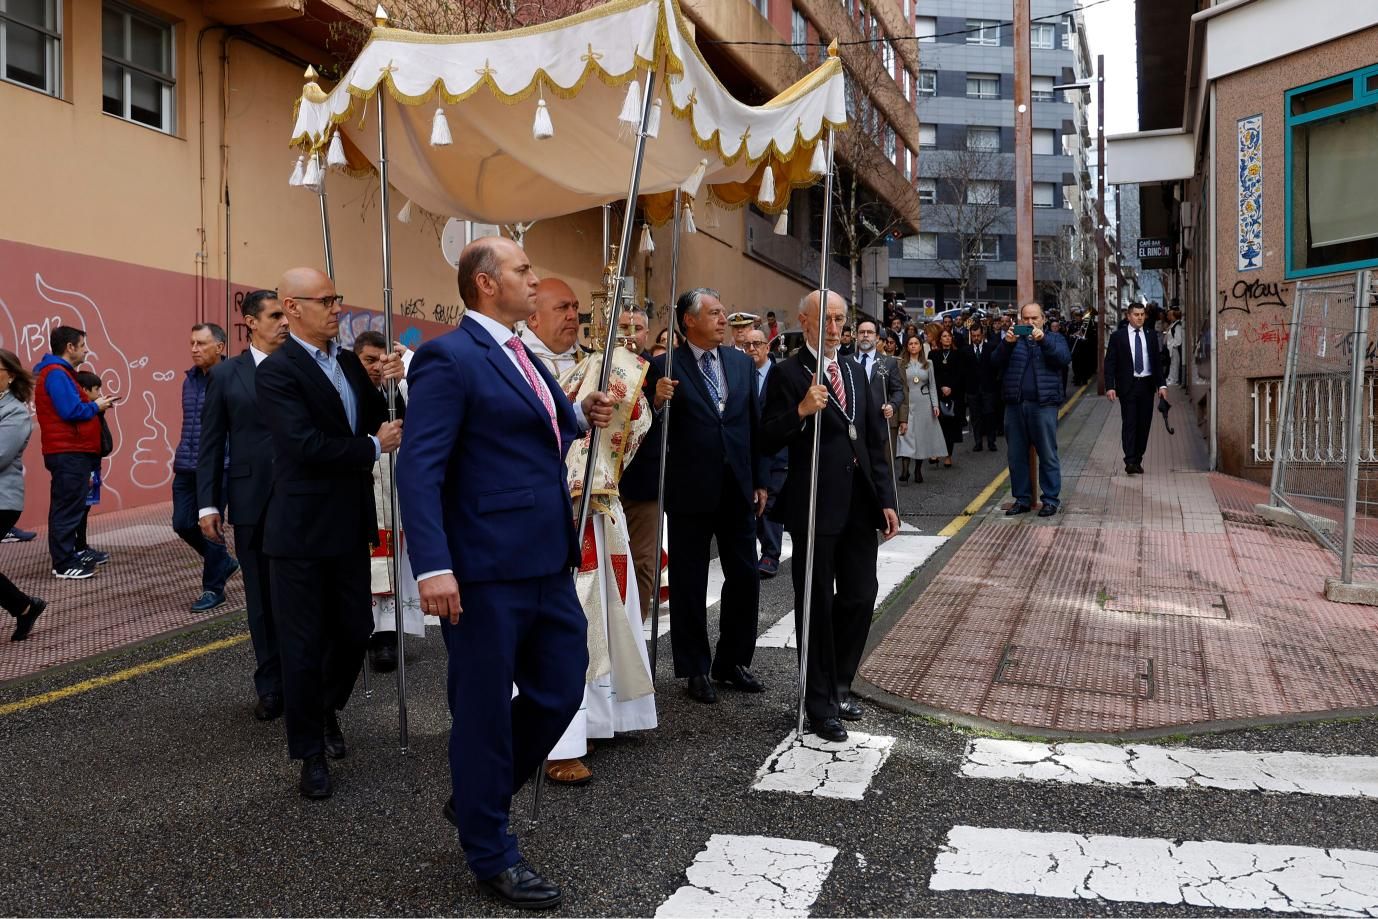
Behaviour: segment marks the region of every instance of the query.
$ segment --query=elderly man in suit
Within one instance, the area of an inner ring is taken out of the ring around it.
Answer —
[[[808,346],[778,366],[769,378],[762,422],[764,450],[789,450],[789,475],[774,510],[789,530],[796,553],[792,567],[795,595],[796,635],[802,631],[805,561],[811,538],[815,542],[808,660],[802,663],[806,670],[805,710],[808,730],[830,742],[848,739],[841,720],[860,720],[864,712],[850,691],[865,648],[878,591],[877,566],[879,538],[889,539],[899,531],[896,499],[886,448],[886,424],[880,406],[854,358],[839,356],[838,352],[847,304],[836,293],[828,293],[822,349],[826,385],[813,384],[819,355],[819,296],[816,291],[801,301],[799,319]],[[814,425],[820,425],[818,504],[814,532],[808,530]]]
[[[1119,401],[1122,421],[1121,439],[1126,475],[1144,474],[1142,462],[1151,429],[1155,397],[1167,397],[1167,391],[1161,341],[1158,332],[1146,325],[1147,310],[1140,304],[1132,304],[1127,315],[1127,325],[1114,331],[1109,338],[1105,361],[1106,394],[1110,401]]]
[[[483,890],[510,906],[533,909],[558,906],[563,892],[525,862],[508,827],[512,794],[535,772],[573,718],[583,700],[587,665],[586,619],[575,590],[572,570],[581,560],[563,456],[590,423],[602,427],[611,421],[613,402],[600,391],[573,405],[514,329],[535,311],[538,279],[523,249],[512,240],[487,236],[467,245],[458,262],[458,287],[468,311],[457,329],[419,348],[409,368],[408,432],[398,468],[399,501],[424,613],[439,616],[448,654],[448,698],[452,721],[449,750],[453,794],[444,814],[456,825],[466,860]]]
[[[200,529],[207,540],[224,544],[224,522],[221,511],[228,502],[235,533],[235,545],[244,580],[247,618],[256,661],[254,684],[258,699],[253,712],[260,722],[278,718],[283,710],[283,686],[276,625],[271,599],[269,558],[263,551],[263,521],[272,484],[273,443],[258,405],[255,381],[257,367],[288,338],[289,322],[275,291],[259,290],[246,295],[240,309],[249,333],[248,350],[212,368],[201,416],[201,442],[196,468],[196,486]],[[225,473],[225,456],[230,440],[234,446],[227,477]]]
[[[679,296],[675,315],[684,333],[673,360],[673,411],[669,414],[665,498],[673,624],[671,635],[675,677],[686,679],[689,696],[704,704],[718,701],[711,678],[752,694],[764,689],[749,668],[755,649],[759,591],[756,522],[767,501],[768,463],[758,455],[758,410],[753,362],[746,354],[725,345],[728,316],[716,290],[699,287]],[[707,631],[706,600],[711,543],[716,539],[724,580],[720,603],[720,633],[715,654],[710,648]],[[648,375],[647,394],[658,412],[665,404],[664,392],[651,391],[650,379],[665,377],[665,356],[659,356]]]
[[[270,432],[273,451],[273,484],[263,524],[263,551],[269,556],[272,600],[279,637],[289,754],[303,763],[299,791],[306,798],[328,798],[334,789],[325,756],[342,759],[348,752],[337,716],[351,695],[372,629],[369,554],[378,537],[372,473],[377,458],[401,444],[401,422],[387,420],[386,401],[353,353],[336,342],[342,299],[328,275],[311,268],[294,268],[284,274],[277,291],[289,324],[289,337],[256,368],[257,407]],[[401,361],[389,354],[383,373],[385,380],[400,377]]]

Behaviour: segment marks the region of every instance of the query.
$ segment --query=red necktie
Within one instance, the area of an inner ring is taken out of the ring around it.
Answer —
[[[848,410],[846,397],[837,363],[836,361],[830,361],[827,366],[827,372],[833,393],[840,407],[844,413]]]
[[[555,434],[557,446],[560,442],[560,433],[555,408],[548,390],[542,385],[537,372],[528,355],[519,336],[514,335],[507,343],[507,347],[513,351],[528,383],[536,394],[547,412]]]

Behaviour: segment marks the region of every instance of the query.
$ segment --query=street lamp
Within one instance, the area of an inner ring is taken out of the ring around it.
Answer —
[[[1096,218],[1098,229],[1098,244],[1105,241],[1104,181],[1105,165],[1104,134],[1104,54],[1098,54],[1095,80],[1097,115],[1097,177]],[[1096,304],[1098,309],[1097,368],[1098,391],[1102,396],[1105,392],[1104,365],[1107,305],[1105,301],[1104,254],[1097,245],[1097,255]],[[1091,89],[1092,81],[1080,81],[1071,83],[1053,85],[1053,91],[1087,90]]]

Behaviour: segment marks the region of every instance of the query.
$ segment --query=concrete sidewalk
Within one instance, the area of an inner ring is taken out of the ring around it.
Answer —
[[[1267,487],[1207,471],[1204,447],[1182,410],[1178,391],[1174,437],[1156,419],[1143,476],[1123,475],[1118,408],[1102,398],[1086,398],[1073,411],[1084,422],[1063,449],[1062,513],[1053,518],[1003,517],[1004,503],[992,507],[910,607],[876,628],[890,627],[864,663],[861,675],[876,698],[904,708],[1033,733],[1089,735],[1152,735],[1270,721],[1282,722],[1378,708],[1378,609],[1325,601],[1324,578],[1338,573],[1336,560],[1302,531],[1266,524],[1252,509],[1267,498]]]

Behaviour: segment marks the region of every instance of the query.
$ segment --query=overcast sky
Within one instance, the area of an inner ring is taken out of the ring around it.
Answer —
[[[1080,0],[1086,7],[1083,14],[1092,58],[1091,66],[1094,70],[1096,54],[1106,55],[1106,98],[1105,128],[1107,136],[1137,131],[1138,125],[1135,18],[1135,0],[1107,0],[1091,5],[1094,0]],[[1093,138],[1096,128],[1095,97],[1091,97],[1092,106],[1089,114],[1090,128]]]

